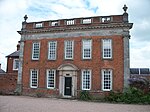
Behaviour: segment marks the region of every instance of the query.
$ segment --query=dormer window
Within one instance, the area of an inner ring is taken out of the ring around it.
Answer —
[[[75,20],[67,20],[66,23],[68,25],[74,25],[75,24]]]
[[[35,26],[36,28],[40,28],[43,27],[43,23],[36,23]]]
[[[82,22],[84,24],[89,24],[93,21],[90,20],[92,19],[90,18],[87,19],[83,19]]]
[[[111,21],[111,17],[102,17],[101,19],[102,23],[109,22]]]
[[[51,21],[51,26],[58,26],[59,25],[58,21],[53,21],[52,23]]]

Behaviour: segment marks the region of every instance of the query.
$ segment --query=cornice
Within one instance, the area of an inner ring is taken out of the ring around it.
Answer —
[[[28,30],[29,29],[23,29],[20,31],[17,32],[22,35],[23,34],[28,34],[43,33],[56,33],[63,32],[67,32],[82,31],[80,30],[87,31],[85,30],[103,29],[103,30],[106,29],[120,28],[124,28],[131,29],[133,25],[133,23],[109,23],[111,24],[106,24],[94,25],[78,26],[69,26],[67,27],[63,26],[65,27],[61,27],[45,28],[40,28]]]

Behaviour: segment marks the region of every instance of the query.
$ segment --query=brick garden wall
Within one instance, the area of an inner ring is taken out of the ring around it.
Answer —
[[[1,74],[0,77],[0,94],[14,94],[15,88],[16,90],[17,80],[17,73],[7,73],[5,74]]]

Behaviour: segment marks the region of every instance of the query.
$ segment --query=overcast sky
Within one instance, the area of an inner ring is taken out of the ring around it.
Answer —
[[[27,22],[30,22],[48,20],[60,19],[71,18],[82,17],[97,16],[118,15],[123,14],[123,12],[122,8],[124,4],[126,4],[128,8],[129,20],[130,23],[134,23],[133,27],[130,31],[131,36],[130,43],[130,65],[132,68],[135,67],[150,68],[150,11],[150,0],[0,0],[0,63],[2,64],[2,68],[6,71],[6,61],[7,63],[5,56],[9,55],[10,54],[16,50],[16,46],[21,36],[16,31],[21,30],[21,26],[23,19],[24,15],[27,14],[28,18]]]

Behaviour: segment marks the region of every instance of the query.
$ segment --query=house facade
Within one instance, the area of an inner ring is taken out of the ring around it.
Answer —
[[[132,27],[133,24],[128,22],[128,14],[126,11],[128,7],[124,6],[124,13],[121,15],[101,16],[91,17],[77,18],[54,20],[35,22],[27,22],[27,16],[24,17],[25,20],[22,24],[22,30],[17,32],[21,35],[20,46],[20,51],[19,60],[20,64],[18,72],[17,91],[27,95],[34,94],[41,92],[51,96],[62,97],[77,97],[81,91],[85,90],[89,92],[94,95],[98,95],[107,93],[112,90],[113,91],[123,91],[124,87],[128,87],[128,80],[130,72],[129,65],[129,40],[130,36],[129,31]]]

